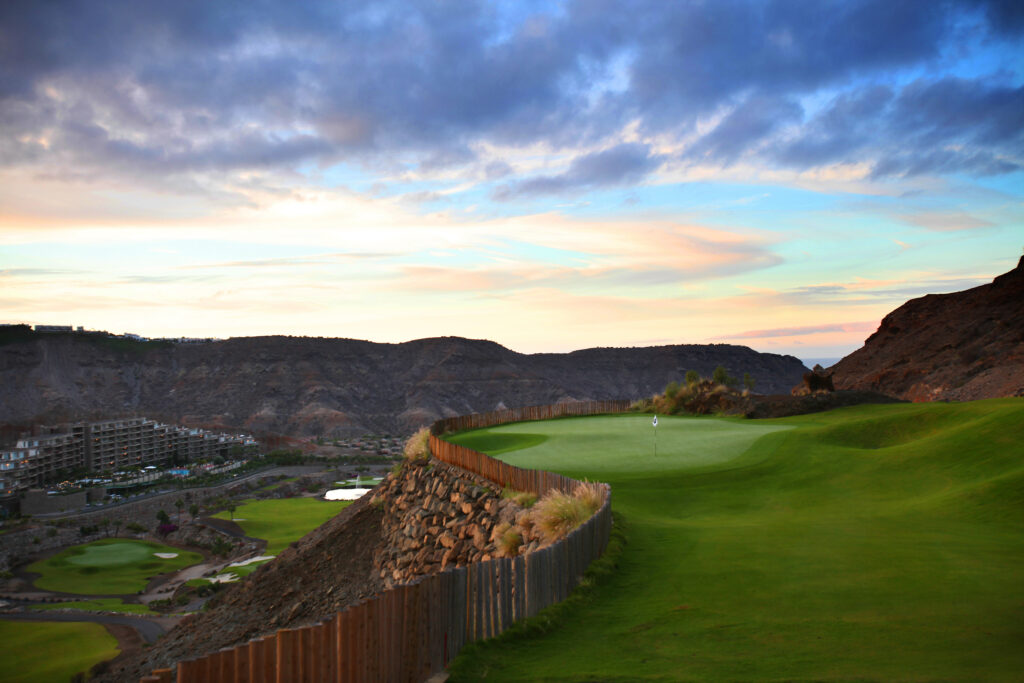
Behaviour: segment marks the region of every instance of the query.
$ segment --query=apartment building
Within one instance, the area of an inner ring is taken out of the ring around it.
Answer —
[[[20,438],[14,448],[0,451],[0,491],[6,492],[41,485],[54,479],[58,473],[84,469],[93,473],[107,473],[152,465],[158,467],[229,456],[232,446],[255,444],[251,437],[213,433],[202,430],[164,424],[142,417],[92,422],[83,422],[40,428],[41,435]]]

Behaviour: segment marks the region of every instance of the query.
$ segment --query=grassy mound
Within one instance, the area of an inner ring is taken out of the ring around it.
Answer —
[[[129,594],[144,589],[149,579],[156,575],[180,569],[201,562],[201,555],[153,542],[113,538],[71,547],[51,557],[28,565],[27,571],[41,574],[34,584],[41,589],[86,595]],[[156,557],[155,553],[175,553],[176,557],[168,559]]]
[[[87,670],[97,663],[115,657],[119,652],[116,639],[101,625],[96,623],[65,622],[59,623],[12,621],[0,621],[0,640],[4,644],[0,651],[0,669],[3,673],[2,679],[9,683],[50,683],[54,681],[68,681],[76,673]]]
[[[713,418],[660,418],[657,457],[653,455],[650,416],[599,417],[513,425],[455,435],[453,439],[472,447],[504,432],[544,433],[549,439],[532,448],[505,453],[505,461],[610,482],[625,541],[616,571],[600,578],[577,604],[557,612],[557,622],[538,636],[529,628],[466,650],[453,665],[453,680],[523,681],[804,680],[1017,680],[1024,667],[1024,452],[1024,401],[1010,399],[961,404],[871,405],[759,423]]]

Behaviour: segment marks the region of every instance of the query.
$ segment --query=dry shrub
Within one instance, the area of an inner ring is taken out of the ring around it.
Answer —
[[[605,497],[605,489],[601,484],[584,480],[576,486],[573,492],[573,496],[578,499],[585,505],[592,515],[598,511],[604,503]]]
[[[518,513],[515,520],[515,526],[522,531],[524,538],[530,538],[534,533],[534,528],[535,526],[532,511],[524,510]]]
[[[520,547],[523,543],[523,534],[518,529],[507,522],[502,522],[495,526],[492,536],[500,555],[506,557],[513,557],[517,555]]]
[[[531,512],[534,523],[546,543],[551,543],[563,537],[579,526],[590,517],[591,513],[584,502],[574,496],[556,490],[552,490],[537,502]]]
[[[535,493],[524,491],[520,491],[509,488],[505,488],[502,492],[502,497],[513,500],[518,505],[523,508],[531,508],[537,501],[537,496]]]
[[[430,432],[429,427],[422,427],[408,439],[404,447],[404,454],[406,459],[412,461],[424,461],[429,460],[430,455],[429,448],[429,438]]]

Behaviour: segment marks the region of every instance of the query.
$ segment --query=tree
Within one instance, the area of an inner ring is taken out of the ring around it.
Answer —
[[[715,368],[712,377],[712,379],[715,384],[727,384],[728,377],[728,373],[724,366],[720,365]]]
[[[114,535],[117,536],[119,535],[119,530],[123,523],[121,519],[115,518],[113,521],[114,531]]]
[[[687,385],[692,386],[700,382],[701,378],[700,374],[695,370],[689,370],[685,376],[685,380]]]
[[[754,379],[748,372],[745,372],[743,376],[743,384],[747,390],[752,391],[756,383]]]
[[[228,509],[231,521],[233,521],[233,514],[236,509],[236,502],[232,499],[228,499],[226,502],[227,509]]]
[[[197,518],[200,509],[198,504],[192,503],[189,507],[189,511],[193,521]]]
[[[677,381],[672,381],[666,386],[664,394],[666,398],[671,399],[679,392],[680,386]]]
[[[184,501],[179,497],[174,504],[178,511],[178,522],[181,523],[181,516],[185,505]]]
[[[170,520],[168,514],[161,508],[156,514],[158,521],[162,524],[169,524]]]

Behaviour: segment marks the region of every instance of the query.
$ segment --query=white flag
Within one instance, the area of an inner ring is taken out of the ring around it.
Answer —
[[[652,422],[652,426],[657,427],[658,423],[658,419],[656,415],[655,415]]]

